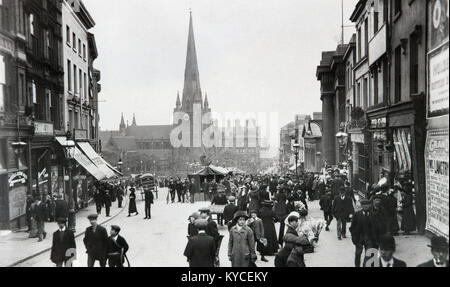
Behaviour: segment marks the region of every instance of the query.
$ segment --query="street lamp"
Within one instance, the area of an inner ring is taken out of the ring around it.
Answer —
[[[119,171],[122,172],[122,167],[123,163],[121,158],[119,158],[119,160],[117,164],[118,166]]]
[[[295,170],[296,178],[298,181],[298,158],[300,145],[296,142],[293,145],[294,152],[295,158]]]
[[[68,224],[68,228],[74,232],[75,232],[76,221],[75,214],[75,204],[73,190],[72,166],[72,162],[71,162],[74,157],[75,153],[75,142],[71,138],[71,134],[69,131],[66,135],[66,140],[62,146],[63,146],[64,151],[67,164],[69,183],[68,195],[69,199],[68,201],[69,209]]]

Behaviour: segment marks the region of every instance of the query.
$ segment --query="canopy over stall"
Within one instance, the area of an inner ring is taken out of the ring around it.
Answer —
[[[115,176],[114,170],[109,167],[107,162],[97,154],[90,144],[86,142],[77,142],[77,144],[80,148],[93,163],[105,174],[107,178],[111,178]]]

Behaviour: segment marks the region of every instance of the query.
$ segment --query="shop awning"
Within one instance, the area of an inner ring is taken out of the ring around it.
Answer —
[[[105,174],[107,179],[114,177],[115,175],[112,169],[107,166],[107,162],[97,154],[90,144],[86,142],[77,142],[77,144],[80,148],[93,163]]]
[[[109,168],[115,173],[120,176],[123,176],[123,173],[122,173],[115,168],[107,162],[105,160],[105,162],[108,167]]]
[[[76,147],[74,142],[72,140],[68,140],[64,137],[56,137],[57,142],[63,147],[66,149],[70,149],[73,154],[75,160],[89,173],[98,180],[106,179],[106,175],[88,158]],[[68,146],[73,146],[71,147],[66,147]]]

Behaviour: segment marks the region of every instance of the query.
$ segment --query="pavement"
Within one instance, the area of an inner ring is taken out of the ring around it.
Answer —
[[[112,223],[122,227],[121,235],[128,241],[130,248],[127,254],[132,267],[187,267],[188,264],[183,254],[187,241],[187,220],[189,215],[200,208],[209,206],[209,202],[183,203],[166,203],[167,189],[160,189],[159,197],[152,206],[152,219],[148,220],[143,219],[144,215],[144,203],[139,197],[136,204],[140,215],[127,217],[127,212],[118,213],[114,218],[103,224],[107,229]],[[306,267],[353,267],[354,257],[354,247],[349,237],[340,241],[336,237],[336,221],[333,221],[330,227],[330,231],[322,231],[319,244],[314,253],[305,255]],[[431,254],[427,245],[429,241],[425,236],[419,235],[400,236],[395,237],[397,244],[396,257],[405,261],[410,266],[415,266],[431,258]],[[49,259],[51,253],[47,251],[16,265],[27,267],[48,267],[53,266]],[[227,254],[228,234],[227,227],[219,227],[219,231],[224,237],[219,255],[222,267],[231,267]],[[77,250],[77,260],[73,262],[76,267],[86,266],[87,257],[82,239],[83,235],[76,238]],[[308,202],[310,209],[310,216],[321,219],[322,215],[317,201]],[[14,258],[11,262],[22,256],[24,258],[33,251],[23,250],[11,243],[10,248],[21,251],[22,255],[7,255]],[[257,267],[274,267],[274,257],[267,257],[269,263],[261,262],[258,255]],[[33,246],[37,244],[34,239],[16,243],[24,248],[28,245]],[[0,252],[4,253],[6,249],[0,244]],[[89,224],[86,220],[77,224]],[[46,243],[50,244],[48,237]],[[2,262],[7,260],[1,258]],[[275,225],[278,231],[278,224]]]
[[[7,267],[20,266],[21,263],[41,254],[48,255],[48,261],[50,257],[50,251],[52,243],[52,233],[58,229],[56,222],[46,222],[45,224],[46,238],[39,243],[37,238],[29,238],[29,233],[24,229],[12,232],[6,232],[2,235],[0,235],[0,257],[0,267]],[[76,215],[76,229],[75,236],[79,237],[84,234],[86,228],[90,225],[87,216],[96,212],[95,204],[88,205],[88,207],[78,211]],[[104,207],[102,210],[102,214],[99,215],[98,222],[102,225],[112,220],[122,212],[127,206],[127,200],[125,197],[121,208],[117,208],[117,201],[112,203],[112,206],[110,212],[110,217],[106,217]]]

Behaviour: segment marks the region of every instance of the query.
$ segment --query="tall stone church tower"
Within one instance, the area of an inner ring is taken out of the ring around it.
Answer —
[[[190,122],[190,146],[200,148],[202,147],[202,128],[203,126],[202,119],[203,114],[211,111],[206,97],[204,103],[201,89],[195,42],[193,26],[192,13],[190,13],[188,37],[186,61],[184,80],[184,86],[181,100],[178,92],[177,97],[176,104],[174,112],[184,112],[189,116]],[[175,121],[173,125],[179,125]]]

